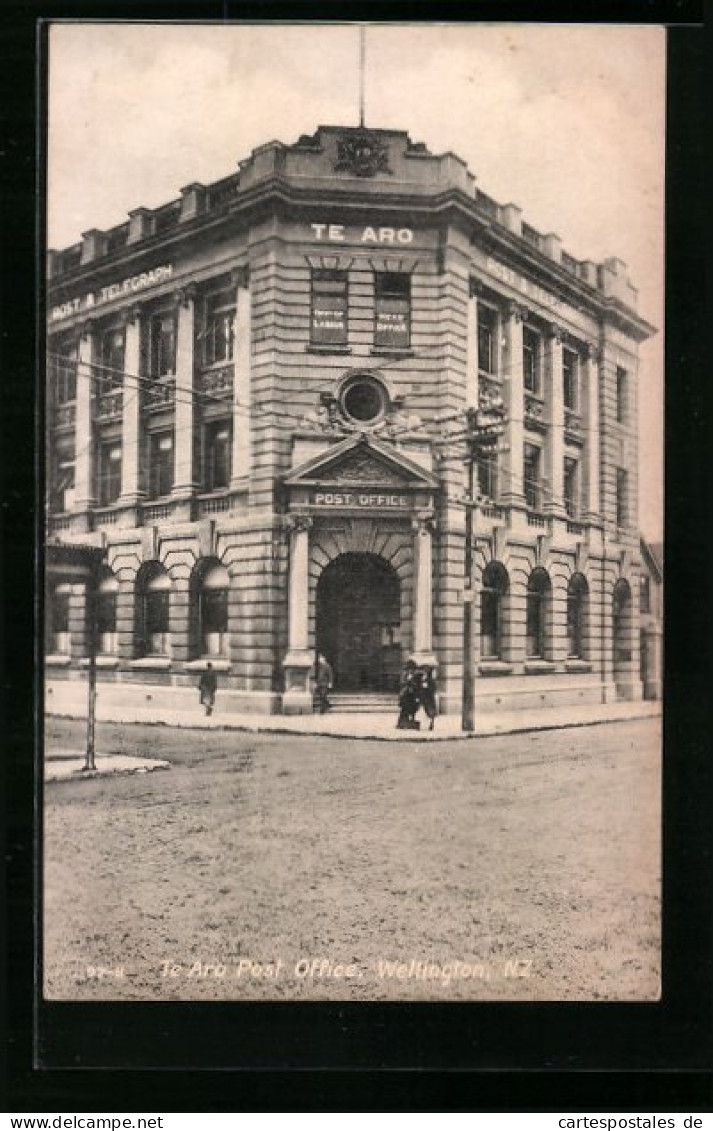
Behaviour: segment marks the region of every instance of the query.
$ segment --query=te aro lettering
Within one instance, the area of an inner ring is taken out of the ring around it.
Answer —
[[[376,227],[368,226],[360,230],[355,242],[397,245],[406,245],[413,242],[413,231],[408,228]],[[343,242],[347,239],[345,232],[345,226],[340,224],[312,223],[310,226],[316,239],[320,241]]]

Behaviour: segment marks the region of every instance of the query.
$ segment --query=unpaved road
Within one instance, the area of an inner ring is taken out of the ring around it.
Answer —
[[[99,725],[98,750],[169,758],[170,771],[48,784],[45,790],[45,993],[51,999],[650,1000],[659,997],[660,763],[658,719],[549,732],[425,745],[177,730],[164,727]],[[74,721],[53,719],[47,725],[48,747],[82,749],[82,727]]]

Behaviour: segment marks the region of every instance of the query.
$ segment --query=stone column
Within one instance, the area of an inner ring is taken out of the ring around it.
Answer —
[[[251,438],[250,434],[251,376],[251,292],[249,288],[249,272],[247,266],[236,270],[233,274],[233,281],[236,288],[236,313],[233,386],[233,430],[232,445],[231,490],[239,489],[246,486],[246,480],[250,472]]]
[[[469,299],[467,313],[466,364],[466,388],[465,395],[466,407],[477,408],[479,399],[479,364],[478,341],[478,297],[481,288],[477,280],[470,280]]]
[[[141,319],[139,307],[134,307],[127,315],[125,343],[125,371],[123,383],[122,416],[122,462],[120,502],[129,505],[136,505],[144,493],[140,488],[139,470],[140,466],[141,412],[140,347]]]
[[[433,561],[432,532],[435,524],[431,513],[424,513],[417,516],[412,520],[414,563],[413,602],[413,649],[410,657],[417,664],[437,665],[433,649],[433,609],[432,605]]]
[[[583,468],[584,480],[585,520],[589,522],[600,522],[600,441],[598,351],[594,343],[589,343],[582,364],[583,403],[585,422],[585,437]]]
[[[504,440],[503,481],[500,496],[503,505],[525,508],[523,476],[524,442],[524,384],[522,324],[527,317],[527,310],[512,301],[508,307],[504,321],[505,344],[502,369],[504,377],[504,396],[507,416],[506,433]]]
[[[173,496],[184,498],[190,497],[195,487],[193,474],[194,422],[194,398],[193,394],[194,376],[194,312],[195,300],[193,288],[188,287],[178,293],[176,353],[175,411],[174,415],[175,427],[174,448],[175,456]]]
[[[88,511],[94,505],[93,477],[94,457],[94,433],[92,415],[94,372],[92,366],[94,359],[94,336],[92,322],[88,321],[83,325],[78,347],[76,394],[75,442],[75,474],[74,509],[81,511]]]
[[[545,513],[562,518],[566,518],[566,509],[564,503],[564,426],[565,422],[564,409],[563,370],[562,329],[553,323],[549,329],[547,344],[546,373],[546,398],[548,402],[546,409],[549,426],[549,433],[546,448],[546,477],[549,481],[549,494],[545,496],[543,509]]]
[[[283,710],[285,714],[312,713],[312,693],[309,684],[309,674],[315,658],[309,646],[309,533],[312,523],[311,517],[303,514],[288,515],[288,527],[290,531],[290,543],[288,585],[288,650],[283,662],[285,689],[283,697]]]

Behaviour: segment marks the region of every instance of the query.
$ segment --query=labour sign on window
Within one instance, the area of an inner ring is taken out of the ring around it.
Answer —
[[[346,323],[346,310],[344,306],[334,303],[315,301],[312,313],[312,342],[336,343],[345,342],[347,330]]]

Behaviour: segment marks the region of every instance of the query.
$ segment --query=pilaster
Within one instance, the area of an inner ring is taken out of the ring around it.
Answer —
[[[236,290],[236,332],[234,356],[233,399],[233,420],[231,490],[243,486],[250,473],[251,459],[251,335],[252,331],[251,296],[249,285],[249,272],[247,267],[234,270],[232,280]]]
[[[434,524],[432,514],[419,515],[412,521],[414,564],[414,586],[413,599],[414,609],[413,632],[413,649],[411,657],[417,664],[435,665],[436,661],[433,651],[433,606],[432,602],[433,580],[433,558],[432,535]]]
[[[285,689],[283,697],[283,710],[285,714],[302,714],[312,712],[312,695],[309,683],[309,674],[315,659],[309,647],[309,531],[312,525],[312,517],[302,514],[289,515],[290,543],[288,582],[288,650],[283,662]]]
[[[582,393],[585,421],[585,438],[583,468],[583,493],[586,521],[597,523],[601,521],[600,502],[600,432],[598,352],[594,343],[589,343],[582,361]]]
[[[88,511],[94,505],[93,478],[94,454],[94,433],[92,417],[93,389],[94,335],[92,322],[88,321],[83,325],[78,347],[76,394],[75,449],[75,510]]]
[[[504,320],[504,347],[501,370],[504,375],[504,397],[507,415],[506,435],[503,456],[503,481],[500,496],[503,505],[524,508],[523,462],[524,457],[524,386],[523,345],[523,323],[527,317],[527,309],[512,301],[506,310]]]
[[[140,309],[134,306],[128,313],[126,324],[125,349],[125,371],[123,385],[122,418],[122,476],[120,502],[129,505],[135,505],[143,495],[139,485],[141,422],[141,385],[139,377],[140,365]]]
[[[553,323],[549,328],[547,339],[546,380],[546,399],[548,403],[549,433],[546,448],[546,477],[549,481],[550,494],[545,496],[543,509],[545,513],[562,518],[566,517],[566,509],[564,503],[564,428],[565,422],[564,405],[562,331],[559,326]]]
[[[178,309],[177,314],[175,407],[175,471],[172,495],[181,498],[189,497],[195,489],[193,464],[194,441],[193,437],[194,415],[194,322],[195,292],[193,287],[187,287],[177,294]]]

